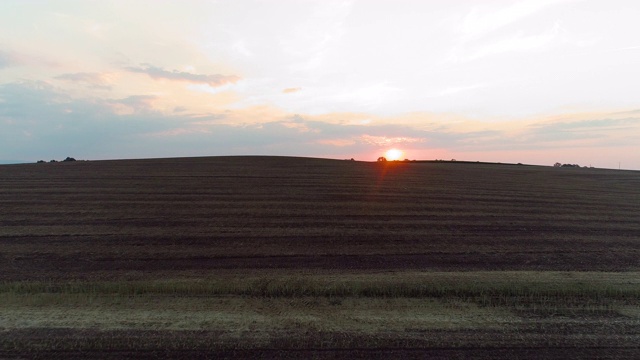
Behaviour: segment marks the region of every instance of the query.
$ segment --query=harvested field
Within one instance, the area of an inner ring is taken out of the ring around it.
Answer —
[[[0,169],[0,356],[117,357],[121,355],[188,357],[214,353],[220,356],[317,357],[421,356],[446,357],[520,357],[577,358],[595,356],[615,358],[640,357],[640,172],[456,162],[398,162],[376,163],[288,157],[213,157],[4,165]]]

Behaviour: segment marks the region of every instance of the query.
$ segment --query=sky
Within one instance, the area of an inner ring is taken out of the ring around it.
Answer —
[[[228,155],[286,155],[374,161],[392,147],[401,150],[404,158],[482,161],[552,165],[556,162],[607,168],[640,169],[640,1],[563,0],[485,1],[442,0],[266,1],[251,0],[215,1],[110,0],[52,1],[2,0],[0,4],[0,162],[62,159],[68,156],[85,160]]]

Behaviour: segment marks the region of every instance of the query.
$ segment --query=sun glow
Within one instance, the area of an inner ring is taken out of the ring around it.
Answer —
[[[385,153],[385,155],[386,159],[391,161],[395,160],[399,160],[402,158],[403,154],[404,153],[400,150],[394,148],[389,150]]]

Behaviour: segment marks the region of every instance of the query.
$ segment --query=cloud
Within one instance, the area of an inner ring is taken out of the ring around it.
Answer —
[[[55,77],[55,79],[67,81],[72,82],[84,83],[88,85],[92,88],[99,89],[103,89],[107,90],[111,88],[110,84],[112,83],[114,76],[108,73],[94,73],[80,72],[78,73],[69,73],[60,75]]]
[[[4,102],[0,109],[0,141],[7,150],[3,157],[27,159],[76,157],[86,159],[258,154],[360,158],[370,153],[375,154],[379,146],[371,139],[388,137],[390,142],[410,141],[410,137],[438,137],[434,132],[430,134],[401,125],[374,125],[364,126],[329,123],[295,115],[275,116],[268,122],[251,123],[253,117],[261,112],[251,113],[243,110],[204,114],[209,118],[216,119],[235,118],[235,122],[202,121],[202,117],[193,117],[191,113],[154,111],[154,103],[161,99],[148,95],[138,95],[121,98],[103,99],[89,97],[74,99],[62,90],[46,83],[35,82],[0,85],[0,99]]]
[[[560,155],[566,152],[571,152],[581,148],[601,151],[605,149],[615,152],[625,147],[635,146],[637,142],[637,137],[640,132],[640,117],[634,117],[614,118],[618,115],[623,113],[605,113],[601,114],[568,114],[548,120],[543,120],[520,124],[509,131],[488,130],[475,132],[472,136],[465,136],[455,141],[455,148],[460,151],[473,152],[484,152],[489,151],[497,153],[501,152],[524,151],[542,153],[554,151]]]
[[[58,68],[64,65],[50,56],[50,54],[44,54],[40,52],[22,51],[16,51],[8,48],[2,49],[2,44],[0,44],[0,69],[14,67],[28,67],[49,68]]]
[[[529,142],[535,142],[548,146],[553,143],[563,146],[567,146],[576,141],[588,141],[591,146],[619,146],[624,144],[633,145],[637,143],[637,135],[640,131],[640,117],[631,117],[619,118],[604,117],[598,118],[558,121],[536,124],[532,124],[529,128],[526,134]]]
[[[640,50],[640,46],[626,46],[628,47],[623,47],[610,50],[611,51],[619,51],[636,50]]]
[[[437,94],[440,96],[444,96],[457,94],[461,92],[464,92],[488,87],[488,85],[486,84],[475,84],[471,85],[461,86],[448,87]]]
[[[19,65],[21,62],[15,54],[6,51],[0,50],[0,69],[7,68],[12,66]]]
[[[579,131],[595,131],[600,132],[604,130],[625,130],[631,128],[640,128],[640,117],[628,117],[616,119],[611,118],[593,119],[589,119],[574,121],[570,121],[556,122],[548,124],[536,124],[532,126],[536,132],[548,133],[549,132],[568,131],[572,132]]]
[[[4,102],[0,108],[0,142],[2,146],[3,157],[37,160],[41,158],[61,158],[72,156],[86,159],[124,157],[151,156],[156,149],[143,149],[146,145],[138,140],[141,133],[167,130],[173,127],[180,118],[166,115],[152,111],[144,111],[155,98],[148,96],[133,96],[120,99],[104,99],[86,97],[81,99],[73,99],[62,90],[44,82],[28,81],[0,85],[0,99]]]
[[[474,9],[465,16],[458,29],[463,41],[468,41],[477,39],[485,36],[535,14],[549,7],[564,2],[555,0],[527,0],[516,2],[509,6],[498,9],[491,9],[484,12]]]
[[[377,136],[367,135],[360,136],[359,140],[364,143],[379,146],[389,146],[399,144],[408,144],[412,143],[423,142],[425,139],[410,137],[397,137]]]
[[[479,41],[471,42],[461,42],[452,49],[449,59],[456,63],[476,60],[491,56],[513,53],[520,53],[535,52],[548,49],[557,42],[562,41],[568,42],[568,39],[563,38],[562,26],[557,22],[546,29],[534,34],[527,34],[522,31],[518,31]]]
[[[408,124],[392,123],[391,119],[366,125],[356,125],[349,122],[328,122],[325,116],[294,115],[283,112],[269,115],[269,109],[261,108],[251,112],[246,109],[204,113],[196,117],[190,112],[158,111],[154,107],[161,98],[150,95],[136,95],[119,98],[102,99],[95,97],[74,98],[61,89],[45,82],[25,81],[0,85],[0,142],[3,146],[1,157],[31,160],[72,157],[87,159],[232,155],[262,154],[266,155],[317,156],[374,160],[383,147],[397,146],[406,151],[409,158],[452,158],[474,160],[503,161],[511,159],[516,162],[530,163],[535,158],[537,163],[552,163],[581,148],[600,149],[628,164],[637,163],[637,153],[627,150],[636,146],[640,125],[640,117],[634,111],[598,114],[569,114],[558,117],[503,125],[492,123],[471,127],[465,122],[452,124],[443,119],[443,126],[424,126],[424,122]],[[583,157],[570,158],[572,163],[592,163],[600,167],[593,155],[587,154]],[[347,120],[364,116],[341,114]],[[255,117],[269,120],[252,123]]]
[[[498,7],[484,4],[471,10],[455,25],[455,32],[457,36],[454,40],[454,45],[447,59],[455,63],[471,61],[491,56],[514,53],[535,52],[551,49],[555,46],[563,46],[572,45],[578,47],[588,46],[600,40],[598,36],[587,39],[579,39],[564,27],[561,19],[546,16],[542,13],[577,0],[525,0],[513,2],[511,5]]]
[[[295,59],[290,68],[294,72],[304,73],[320,69],[325,62],[332,46],[338,43],[345,33],[345,24],[354,4],[350,1],[332,2],[321,1],[302,5],[303,13],[307,15],[297,19],[293,18],[289,19],[292,23],[291,30],[279,37],[279,44],[288,58]]]
[[[318,144],[327,145],[335,147],[344,147],[354,145],[357,143],[354,139],[321,139],[316,141]]]
[[[246,57],[250,57],[254,56],[254,54],[247,46],[244,40],[239,40],[235,42],[234,42],[232,46],[232,49],[236,52]]]
[[[297,87],[293,88],[287,88],[283,89],[282,93],[286,94],[293,93],[303,90],[301,89],[303,88]]]
[[[506,37],[491,43],[483,44],[466,59],[471,60],[497,54],[512,52],[527,52],[545,48],[555,40],[560,32],[560,26],[557,22],[554,26],[539,34],[527,36],[520,32],[508,37]]]
[[[153,111],[153,104],[158,98],[157,96],[149,95],[137,95],[119,99],[109,99],[104,102],[110,105],[114,112],[121,115],[129,114],[133,114],[143,112],[148,112]]]
[[[198,74],[176,71],[177,70],[170,71],[147,64],[141,64],[141,67],[125,67],[125,70],[136,73],[146,74],[154,79],[161,79],[185,82],[196,84],[205,84],[213,87],[217,87],[234,83],[242,79],[240,77],[233,75],[207,74]]]

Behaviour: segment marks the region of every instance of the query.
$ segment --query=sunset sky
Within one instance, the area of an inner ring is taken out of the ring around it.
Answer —
[[[1,0],[0,5],[0,160],[6,162],[74,158],[94,160],[101,159],[230,155],[280,155],[343,158],[372,161],[391,148],[401,149],[408,159],[450,159],[551,165],[556,162],[608,168],[640,169],[640,1],[563,0],[501,1],[390,1],[374,0],[346,1],[139,1],[49,1]]]

